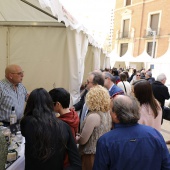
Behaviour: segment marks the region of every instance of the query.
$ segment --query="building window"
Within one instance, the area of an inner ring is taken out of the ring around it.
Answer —
[[[153,42],[148,42],[147,45],[147,53],[151,56],[152,56],[152,52]],[[155,47],[153,53],[153,58],[155,58],[155,53],[156,45],[156,41],[155,43]]]
[[[122,43],[120,46],[120,57],[121,57],[127,52],[128,48],[128,43]]]
[[[131,5],[131,0],[125,0],[125,6]]]
[[[150,17],[150,29],[151,27],[152,31],[156,31],[156,35],[158,33],[158,29],[159,19],[159,14],[152,14]]]
[[[123,20],[123,31],[122,36],[123,38],[127,38],[129,34],[129,27],[130,19],[125,19],[127,20]]]

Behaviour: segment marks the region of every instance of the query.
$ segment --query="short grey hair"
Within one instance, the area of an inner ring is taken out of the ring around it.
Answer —
[[[93,75],[93,80],[92,80],[94,85],[99,85],[104,86],[104,78],[101,72],[99,72],[93,71],[95,72],[90,72],[89,75]]]
[[[105,78],[110,78],[110,80],[114,83],[116,83],[116,79],[115,78],[112,74],[108,72],[104,72],[105,74]]]
[[[159,74],[157,77],[157,81],[162,82],[165,78],[166,80],[166,75],[163,73]]]
[[[117,115],[117,119],[118,119],[120,123],[125,124],[133,124],[137,123],[140,118],[140,107],[139,103],[135,97],[124,95],[118,95],[120,96],[116,96],[112,101],[113,103],[112,108],[112,112],[113,112]]]
[[[152,77],[152,72],[151,71],[147,71],[146,74],[150,77]]]

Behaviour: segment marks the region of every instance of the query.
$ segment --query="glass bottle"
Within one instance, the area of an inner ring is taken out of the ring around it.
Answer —
[[[15,124],[17,121],[17,116],[15,112],[15,107],[13,105],[12,110],[10,117],[10,125]]]

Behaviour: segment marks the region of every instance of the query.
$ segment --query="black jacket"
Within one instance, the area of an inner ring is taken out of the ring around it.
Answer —
[[[151,85],[154,81],[155,83],[155,78],[154,77],[151,77],[146,79]]]
[[[83,110],[82,109],[85,102],[85,97],[88,91],[86,88],[82,94],[80,101],[73,105],[75,107],[75,111]]]
[[[158,81],[156,81],[152,83],[152,85],[153,93],[156,99],[161,103],[161,107],[163,108],[165,103],[165,99],[169,99],[170,97],[170,95],[168,89],[165,85]]]
[[[37,127],[35,123],[36,121],[37,123],[38,119],[36,119],[32,116],[27,116],[21,120],[21,132],[22,134],[25,138],[25,170],[63,170],[64,160],[66,152],[67,152],[69,158],[70,166],[65,170],[80,170],[82,169],[80,156],[74,139],[70,128],[66,123],[56,118],[57,123],[58,121],[58,125],[60,128],[61,132],[56,133],[56,129],[52,127],[51,128],[51,132],[52,130],[54,135],[49,138],[51,142],[51,144],[55,144],[54,146],[52,145],[51,149],[55,149],[55,153],[49,159],[44,162],[39,160],[38,157],[33,154],[34,153],[35,145],[37,142],[36,129]],[[62,143],[66,143],[66,146],[63,148],[61,144]],[[57,139],[57,138],[61,139],[59,143]],[[61,133],[62,135],[62,137],[61,138]],[[63,136],[63,142],[62,139]]]

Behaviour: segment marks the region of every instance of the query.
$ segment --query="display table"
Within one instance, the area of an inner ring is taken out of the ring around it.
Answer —
[[[24,139],[21,145],[21,149],[18,153],[19,157],[14,163],[13,161],[13,164],[9,166],[6,170],[24,170],[25,168],[25,158],[24,154],[25,148],[25,139]]]

